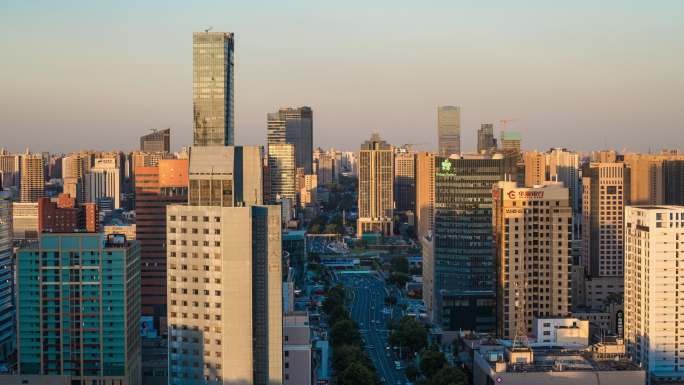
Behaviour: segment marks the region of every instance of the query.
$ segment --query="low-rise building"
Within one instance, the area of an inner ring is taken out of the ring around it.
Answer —
[[[514,385],[618,385],[643,385],[645,381],[645,371],[630,361],[615,355],[605,359],[600,355],[585,350],[561,349],[556,347],[550,348],[511,347],[510,343],[506,344],[500,343],[492,345],[482,345],[474,354],[473,385],[493,385],[497,384]]]

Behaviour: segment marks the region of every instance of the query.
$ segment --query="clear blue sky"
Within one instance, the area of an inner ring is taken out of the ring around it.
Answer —
[[[520,118],[510,127],[523,133],[523,148],[533,149],[561,146],[584,150],[608,147],[642,150],[684,146],[684,0],[635,1],[343,1],[57,1],[10,0],[2,3],[0,16],[0,147],[59,152],[80,149],[135,149],[139,136],[151,128],[172,127],[174,148],[192,142],[191,48],[192,33],[213,25],[214,30],[236,33],[236,136],[238,144],[264,143],[266,113],[287,105],[310,105],[314,109],[315,145],[353,150],[375,130],[393,144],[427,143],[426,150],[436,147],[436,105],[453,104],[462,106],[463,148],[474,149],[476,129],[481,122],[496,122],[503,118]]]

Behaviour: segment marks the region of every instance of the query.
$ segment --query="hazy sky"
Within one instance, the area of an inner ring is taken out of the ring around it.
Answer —
[[[65,152],[80,149],[136,149],[139,137],[151,128],[172,127],[172,147],[191,144],[192,118],[192,32],[213,26],[215,31],[236,32],[236,140],[239,145],[265,142],[266,113],[283,106],[310,105],[314,110],[315,145],[355,150],[374,130],[393,144],[426,143],[425,149],[436,148],[436,105],[453,104],[462,106],[462,148],[472,151],[479,123],[518,118],[510,127],[522,132],[524,149],[541,149],[559,145],[580,150],[608,147],[642,150],[684,147],[684,0],[631,1],[401,1],[135,1],[52,1],[12,0],[0,4],[0,146],[17,151],[28,145],[35,151]]]

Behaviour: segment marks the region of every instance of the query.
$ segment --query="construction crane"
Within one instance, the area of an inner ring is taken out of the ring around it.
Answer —
[[[211,26],[203,31],[205,31],[205,33],[206,33],[210,32],[213,28],[213,26]]]
[[[419,146],[424,146],[428,144],[426,143],[406,143],[405,145],[404,143],[402,147],[408,149],[406,150],[412,151],[414,147]]]

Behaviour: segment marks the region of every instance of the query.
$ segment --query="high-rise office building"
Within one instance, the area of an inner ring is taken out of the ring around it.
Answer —
[[[35,203],[37,200],[45,195],[45,177],[44,160],[41,154],[31,154],[27,152],[21,156],[21,182],[20,186],[22,203]]]
[[[80,203],[86,202],[85,182],[84,179],[85,175],[90,172],[91,166],[93,159],[92,154],[84,153],[74,153],[62,158],[62,168],[63,192],[75,198]]]
[[[581,204],[582,194],[580,174],[580,161],[579,154],[562,148],[554,148],[546,153],[546,158],[547,180],[562,182],[565,187],[569,189],[571,205],[574,213],[576,214],[581,212]]]
[[[283,372],[281,229],[280,207],[276,206],[223,207],[219,206],[169,205],[167,209],[168,268],[169,384],[236,384],[281,385]]]
[[[279,109],[278,112],[267,114],[267,140],[268,144],[282,143],[289,143],[295,145],[295,160],[296,168],[303,168],[306,174],[311,174],[313,169],[313,126],[312,111],[310,107],[304,106],[297,108],[288,107]]]
[[[524,187],[532,187],[543,184],[546,180],[546,155],[537,151],[529,151],[523,153],[524,173]]]
[[[437,113],[438,139],[438,151],[440,156],[448,156],[452,154],[459,154],[461,151],[461,140],[460,107],[456,106],[437,106]]]
[[[233,207],[240,205],[263,204],[263,166],[262,162],[263,156],[262,148],[258,146],[231,146],[223,147],[216,146],[212,147],[193,147],[190,156],[188,203],[192,205]]]
[[[395,204],[395,210],[403,212],[415,212],[416,206],[416,153],[406,148],[395,150],[394,161],[394,182]]]
[[[489,123],[483,123],[477,133],[477,149],[478,153],[485,153],[490,152],[496,150],[497,146],[496,140],[494,136],[493,124]]]
[[[0,149],[0,173],[1,181],[0,187],[8,187],[17,186],[20,181],[20,176],[21,160],[20,155],[11,154],[3,148],[4,149]]]
[[[135,174],[136,198],[135,202],[136,220],[136,238],[140,243],[141,265],[141,308],[143,316],[152,317],[153,327],[165,336],[167,328],[166,267],[166,207],[171,204],[179,204],[187,202],[188,176],[188,159],[164,159],[159,161],[158,166],[154,167],[137,167]]]
[[[416,155],[416,212],[415,210],[418,237],[422,243],[423,238],[432,232],[435,196],[434,194],[435,182],[435,154],[428,152],[421,152]]]
[[[495,272],[492,221],[492,188],[497,182],[510,178],[509,160],[500,154],[492,155],[467,155],[449,158],[435,157],[434,198],[434,221],[431,240],[423,252],[423,295],[428,315],[433,322],[444,330],[464,330],[493,332],[495,328]]]
[[[140,151],[147,152],[157,152],[170,153],[170,129],[168,128],[166,129],[160,129],[162,130],[153,129],[151,133],[141,136],[140,141]]]
[[[667,160],[663,162],[662,169],[662,179],[663,201],[664,204],[673,205],[684,205],[684,160]]]
[[[629,186],[630,192],[630,201],[632,205],[650,205],[661,204],[663,200],[662,165],[664,157],[658,155],[644,154],[624,154],[624,162],[630,169],[630,182]]]
[[[296,150],[294,144],[286,143],[270,143],[268,146],[268,164],[270,175],[270,193],[271,195],[269,200],[271,204],[287,199],[292,203],[296,203],[296,179],[295,175],[296,165]]]
[[[571,294],[570,289],[571,269],[570,242],[572,238],[572,211],[569,201],[568,189],[559,182],[549,182],[544,185],[531,188],[517,188],[516,182],[499,182],[492,192],[494,201],[493,210],[494,241],[496,253],[497,279],[497,336],[508,339],[526,336],[532,332],[534,318],[565,317],[570,316]]]
[[[140,310],[140,261],[138,244],[123,237],[89,233],[57,234],[41,234],[39,241],[18,251],[17,264],[18,371],[21,376],[40,375],[44,376],[67,377],[71,384],[106,384],[141,385]]]
[[[319,185],[327,186],[338,182],[340,169],[341,158],[338,158],[337,153],[333,148],[325,151],[319,148],[314,154],[314,170],[317,175]]]
[[[623,163],[592,163],[585,166],[583,173],[583,190],[584,198],[582,203],[583,225],[582,229],[583,251],[583,264],[588,267],[589,274],[593,277],[608,277],[623,276],[624,207],[630,204],[630,169]]]
[[[85,187],[86,201],[91,202],[96,202],[101,198],[111,198],[115,209],[120,208],[121,184],[121,175],[120,170],[116,165],[115,159],[111,158],[100,158],[95,160],[95,166],[85,176]]]
[[[193,37],[193,140],[194,146],[222,146],[233,145],[234,139],[234,33],[214,32],[194,32]]]
[[[0,195],[0,362],[7,363],[9,358],[14,354],[16,345],[15,327],[14,274],[14,267],[12,241],[12,203],[8,196]]]
[[[501,131],[500,138],[500,149],[505,152],[509,152],[515,154],[520,154],[521,150],[521,135],[519,132],[509,131]]]
[[[393,150],[391,145],[381,139],[378,134],[373,134],[370,139],[364,142],[361,146],[359,160],[358,211],[357,232],[360,237],[365,233],[379,233],[385,235],[391,235],[393,231],[393,220],[394,198],[393,187],[394,171]]]
[[[681,349],[678,344],[679,337],[684,337],[684,331],[681,327],[681,321],[684,316],[684,303],[679,298],[680,286],[684,263],[684,206],[632,206],[625,209],[625,228],[624,329],[627,354],[647,372],[650,384],[671,383],[682,383],[684,379],[684,364],[679,357]]]

